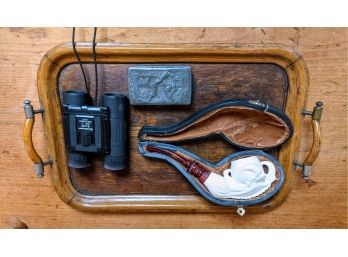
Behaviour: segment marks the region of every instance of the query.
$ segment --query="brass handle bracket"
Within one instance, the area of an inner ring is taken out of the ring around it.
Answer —
[[[33,162],[34,163],[34,167],[37,177],[41,177],[40,178],[44,176],[44,166],[48,165],[52,165],[53,161],[49,158],[47,161],[43,161],[42,159],[37,152],[34,147],[32,137],[32,133],[35,120],[35,114],[40,114],[44,113],[44,109],[41,108],[37,110],[34,110],[30,100],[26,99],[25,101],[24,99],[24,107],[23,105],[25,117],[26,119],[23,130],[23,138],[26,151],[29,157]]]
[[[322,140],[322,135],[321,131],[320,122],[323,110],[324,105],[322,101],[317,101],[313,109],[313,111],[308,111],[306,110],[302,111],[302,115],[307,115],[312,117],[312,123],[313,139],[311,148],[309,153],[304,162],[302,163],[298,161],[295,161],[294,165],[301,167],[302,167],[302,175],[303,179],[308,180],[309,180],[312,172],[312,166],[314,162],[317,158],[319,154],[321,146]]]

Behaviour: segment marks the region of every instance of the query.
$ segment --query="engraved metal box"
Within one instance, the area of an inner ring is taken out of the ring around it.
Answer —
[[[133,105],[189,105],[191,101],[192,84],[191,69],[190,65],[135,65],[128,68],[128,82],[130,103]]]

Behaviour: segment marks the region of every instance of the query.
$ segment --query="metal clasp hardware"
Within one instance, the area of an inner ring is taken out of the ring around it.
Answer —
[[[322,114],[323,110],[323,107],[324,105],[322,101],[317,101],[315,107],[314,105],[313,111],[311,111],[303,110],[302,113],[304,115],[312,116],[312,120],[315,120],[320,121],[321,119]]]
[[[238,215],[242,217],[242,215],[243,217],[246,212],[244,208],[242,207],[238,207],[237,212]]]
[[[32,104],[31,106],[31,101],[27,99],[25,99],[24,102],[24,106],[23,106],[26,119],[30,119],[34,118],[34,116],[35,114],[44,113],[44,109],[40,108],[41,109],[34,110]]]

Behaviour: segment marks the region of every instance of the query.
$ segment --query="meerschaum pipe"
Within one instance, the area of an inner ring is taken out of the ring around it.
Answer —
[[[163,154],[172,158],[181,164],[189,173],[198,178],[200,182],[204,184],[208,190],[214,197],[222,199],[230,198],[239,199],[247,199],[258,196],[266,191],[276,179],[275,173],[276,173],[273,163],[268,161],[260,161],[256,156],[252,156],[233,161],[231,164],[231,168],[224,171],[222,176],[216,173],[210,171],[195,161],[188,160],[176,152],[149,145],[148,144],[147,150],[151,152],[155,152]],[[264,173],[263,166],[267,166],[268,172]]]

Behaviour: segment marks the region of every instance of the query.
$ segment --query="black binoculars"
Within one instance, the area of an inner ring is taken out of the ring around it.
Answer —
[[[79,169],[90,167],[91,163],[87,153],[95,153],[104,155],[104,168],[113,171],[121,170],[125,168],[127,159],[127,151],[126,146],[127,142],[126,131],[126,96],[122,94],[111,93],[107,93],[102,96],[102,106],[95,106],[89,105],[90,101],[90,96],[87,92],[79,91],[65,91],[63,94],[63,118],[65,134],[65,141],[68,151],[68,167]]]

